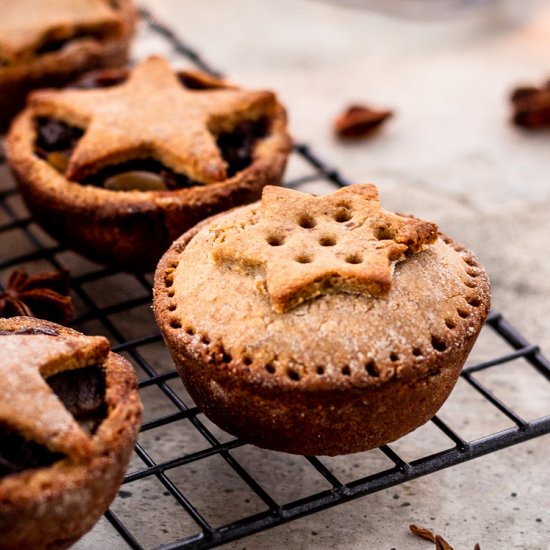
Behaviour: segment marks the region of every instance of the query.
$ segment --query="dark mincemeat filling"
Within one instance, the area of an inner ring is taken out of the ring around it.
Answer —
[[[87,73],[70,85],[71,88],[84,89],[104,88],[119,85],[125,82],[128,78],[129,72],[123,69],[101,69],[103,70],[92,71]],[[197,76],[189,73],[178,73],[177,77],[182,85],[186,88],[192,90],[198,90],[219,89],[224,87],[223,84],[217,85],[211,84]]]
[[[46,379],[47,383],[84,430],[92,435],[107,416],[107,409],[105,401],[105,376],[102,368],[98,366],[92,366],[84,368],[61,372]]]
[[[129,74],[127,70],[119,69],[103,69],[101,70],[88,72],[76,81],[69,85],[70,88],[85,89],[105,88],[123,84],[128,78]]]
[[[58,336],[59,333],[54,329],[50,328],[29,327],[25,328],[17,329],[12,331],[8,331],[0,330],[0,336],[7,335],[39,335]]]
[[[57,453],[53,453],[44,446],[29,440],[4,426],[0,426],[0,478],[29,469],[48,466],[64,458],[64,455]]]
[[[101,31],[82,30],[70,36],[62,38],[58,38],[52,37],[48,38],[36,48],[35,53],[36,56],[40,56],[46,54],[55,52],[60,50],[72,41],[84,39],[88,38],[96,40],[102,40],[107,38],[105,32]]]
[[[231,132],[220,134],[217,138],[217,145],[223,158],[228,166],[227,171],[228,177],[231,177],[251,164],[254,147],[257,141],[267,136],[269,129],[269,123],[268,119],[264,117],[254,121],[244,121],[239,123]]]
[[[70,156],[76,145],[84,133],[81,129],[71,126],[58,120],[40,117],[36,120],[37,128],[36,151],[41,158],[47,158],[50,153],[58,152]]]
[[[94,434],[107,415],[107,407],[105,401],[105,376],[102,368],[98,366],[91,366],[85,368],[62,372],[45,379],[51,388],[80,425],[87,433]],[[64,458],[63,454],[52,452],[44,446],[33,441],[28,440],[8,427],[0,425],[0,478],[29,469],[49,466]]]
[[[152,190],[154,191],[173,190],[200,185],[200,183],[184,175],[175,172],[157,160],[150,158],[134,159],[124,163],[106,167],[82,180],[81,183],[119,191],[138,189],[144,191]]]
[[[96,40],[104,40],[110,36],[102,30],[82,30],[70,36],[62,38],[57,38],[53,36],[44,38],[46,39],[34,49],[33,55],[37,57],[62,50],[65,46],[71,42],[88,38]],[[0,58],[0,66],[8,66],[12,64],[12,60],[5,58]]]
[[[79,182],[86,185],[91,185],[117,191],[128,191],[132,190],[153,191],[175,190],[200,185],[200,183],[185,175],[177,173],[156,160],[149,158],[144,159],[136,159],[120,164],[106,167]],[[258,140],[266,137],[269,132],[269,121],[265,117],[257,120],[240,122],[231,132],[222,133],[215,138],[221,155],[227,164],[227,176],[231,177],[251,164],[255,145]],[[80,129],[54,119],[41,117],[36,120],[37,134],[35,151],[38,156],[48,162],[61,173],[65,172],[73,151],[84,132]]]
[[[215,84],[211,84],[204,80],[200,76],[196,76],[190,73],[178,73],[178,78],[180,82],[185,88],[195,90],[200,90],[217,89],[224,88],[224,86],[221,82],[219,85]]]

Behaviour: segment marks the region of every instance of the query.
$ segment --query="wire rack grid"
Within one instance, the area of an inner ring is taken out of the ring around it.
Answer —
[[[492,338],[485,359],[465,367],[461,374],[462,383],[474,394],[477,406],[489,407],[500,420],[494,433],[465,434],[440,413],[428,424],[439,436],[439,449],[426,450],[421,443],[413,460],[406,458],[399,442],[357,456],[354,462],[363,461],[371,468],[367,475],[349,474],[336,459],[309,457],[299,458],[318,481],[287,498],[261,481],[262,470],[251,466],[257,459],[279,461],[287,466],[294,457],[266,451],[258,458],[256,449],[220,431],[202,415],[182,388],[150,313],[151,279],[148,275],[125,274],[87,262],[50,239],[33,222],[21,202],[15,185],[2,158],[0,185],[0,233],[2,256],[9,250],[18,251],[0,259],[0,275],[15,267],[69,269],[73,275],[73,293],[78,313],[71,326],[88,333],[105,334],[112,340],[114,351],[124,354],[134,365],[140,376],[140,390],[146,409],[146,416],[129,471],[117,498],[105,516],[104,524],[114,529],[118,547],[138,549],[156,547],[166,550],[211,548],[351,500],[449,467],[550,432],[550,409],[528,420],[518,409],[493,391],[482,377],[484,373],[502,371],[522,362],[524,376],[539,376],[542,386],[550,388],[550,362],[499,313],[491,312],[483,332]],[[252,495],[243,501],[255,505],[237,509],[230,521],[208,519],[209,503],[189,493],[194,481],[206,479],[196,474],[196,469],[215,458],[218,462],[212,477],[213,492],[221,496],[220,507],[226,510],[233,506],[235,490]],[[304,173],[285,182],[288,187],[303,188],[313,182],[336,188],[349,184],[338,171],[325,164],[307,145],[297,144],[292,155],[304,168]],[[213,75],[220,75],[169,28],[155,19],[149,11],[141,10],[141,18],[148,32],[162,39],[176,56]],[[126,502],[137,493],[141,494],[140,506],[148,506],[151,522],[140,521]],[[178,529],[168,529],[154,509],[160,505],[164,513],[169,499],[171,517],[181,518]],[[113,289],[108,300],[94,291],[98,288]],[[465,402],[459,397],[458,407],[464,409]],[[150,522],[158,524],[158,529],[150,529]],[[187,470],[187,477],[175,474]]]

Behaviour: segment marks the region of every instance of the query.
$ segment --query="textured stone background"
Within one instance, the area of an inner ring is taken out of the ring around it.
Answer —
[[[352,180],[377,182],[386,208],[414,213],[439,223],[442,229],[473,248],[488,270],[493,286],[495,308],[502,311],[528,338],[550,353],[550,270],[548,213],[550,209],[550,132],[527,134],[510,126],[507,95],[517,83],[540,83],[550,76],[550,1],[512,2],[516,18],[511,20],[495,12],[486,17],[455,18],[444,22],[405,21],[313,1],[283,0],[267,3],[250,0],[151,0],[144,2],[178,29],[188,42],[239,84],[275,89],[288,106],[293,134],[312,145]],[[420,549],[431,546],[408,535],[407,525],[414,522],[443,533],[457,549],[471,548],[478,541],[483,549],[550,549],[550,472],[547,459],[549,439],[545,437],[303,519],[226,546],[235,549]],[[212,460],[198,469],[173,473],[196,504],[215,525],[262,509],[220,461]],[[114,508],[140,532],[146,544],[153,546],[193,532],[190,522],[176,513],[168,497],[152,481],[134,489],[126,485]],[[283,502],[324,486],[299,458],[244,448],[235,454]],[[346,146],[332,139],[330,121],[347,103],[356,100],[394,108],[397,114],[380,135],[367,142]],[[529,419],[549,411],[550,394],[539,378],[519,362],[483,379]],[[475,437],[509,426],[506,420],[460,384],[441,414],[467,437]],[[159,433],[146,442],[161,455],[171,456],[200,444],[183,425],[181,435]],[[344,481],[376,467],[382,458],[373,453],[328,461]],[[410,459],[438,446],[438,435],[429,425],[394,445]],[[126,548],[104,520],[77,545],[77,549]],[[492,357],[502,350],[493,335],[485,333],[476,349],[473,358]],[[138,58],[162,46],[143,32],[134,52]],[[163,402],[151,395],[147,414],[163,412]],[[301,167],[293,163],[289,173],[299,173]],[[158,362],[169,361],[158,349]]]

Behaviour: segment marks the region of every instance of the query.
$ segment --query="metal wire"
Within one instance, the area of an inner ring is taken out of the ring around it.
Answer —
[[[550,432],[550,414],[529,422],[490,391],[476,376],[478,372],[502,367],[522,358],[550,382],[550,362],[542,354],[538,346],[531,344],[498,313],[491,313],[486,324],[510,349],[508,353],[497,354],[489,360],[465,367],[460,375],[484,400],[513,422],[513,427],[469,441],[436,415],[430,423],[444,435],[450,446],[444,450],[408,462],[389,445],[379,448],[392,465],[387,469],[344,483],[318,457],[307,457],[308,464],[323,478],[330,488],[313,493],[292,502],[279,503],[231,453],[245,444],[236,439],[221,442],[200,418],[200,411],[187,405],[169,383],[178,376],[175,370],[159,372],[144,356],[145,350],[162,339],[155,327],[151,326],[151,333],[128,340],[112,317],[151,302],[151,285],[141,274],[132,276],[143,293],[111,305],[100,307],[85,287],[91,283],[98,283],[118,273],[110,268],[99,268],[73,278],[73,290],[87,310],[74,320],[73,325],[96,321],[110,334],[114,351],[127,354],[144,375],[139,385],[141,391],[157,387],[176,411],[147,421],[142,426],[141,433],[162,427],[179,428],[175,423],[184,420],[189,422],[205,441],[206,448],[162,461],[156,461],[142,444],[136,445],[136,453],[143,466],[125,476],[124,484],[155,478],[196,526],[197,532],[193,536],[172,541],[159,547],[165,550],[211,548],[334,506],[528,440]],[[195,464],[212,457],[219,457],[263,504],[266,510],[218,527],[212,526],[193,504],[191,499],[168,477],[171,470],[186,465]],[[0,224],[0,238],[7,239],[13,231],[20,231],[34,250],[11,258],[0,259],[0,270],[41,260],[47,262],[55,269],[65,268],[59,255],[66,250],[60,245],[44,245],[27,214],[19,214],[9,201],[18,196],[14,185],[0,191],[0,213],[6,221]],[[307,145],[297,144],[293,153],[301,158],[312,171],[308,174],[285,183],[291,188],[312,181],[326,181],[339,188],[348,184],[341,174],[318,157]],[[149,11],[142,10],[140,14],[150,30],[168,42],[175,51],[204,71],[217,77],[220,73],[214,69],[168,27],[155,19]],[[145,548],[138,536],[112,509],[105,515],[131,549]]]

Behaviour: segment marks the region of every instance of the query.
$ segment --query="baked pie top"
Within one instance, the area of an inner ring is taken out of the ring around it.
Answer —
[[[222,221],[213,224],[210,230],[215,236],[213,254],[215,262],[222,265],[238,265],[258,271],[258,275],[265,277],[267,291],[274,311],[283,312],[305,301],[324,294],[337,292],[366,293],[377,296],[386,296],[390,291],[393,271],[396,263],[405,259],[406,255],[419,252],[437,239],[437,225],[417,219],[397,215],[381,208],[376,187],[370,184],[357,184],[339,190],[327,196],[319,197],[284,188],[268,186],[263,191],[260,214],[257,223],[247,224]]]
[[[106,0],[3,0],[2,5],[2,17],[0,17],[0,64],[9,64],[27,61],[39,54],[47,52],[52,45],[78,36],[89,36],[97,38],[106,38],[121,31],[121,22],[120,17],[110,3]]]
[[[57,324],[31,317],[16,317],[9,319],[0,319],[0,376],[2,383],[0,394],[0,548],[41,548],[56,549],[67,548],[92,527],[114,498],[131,456],[140,421],[142,408],[139,398],[135,373],[132,367],[122,356],[109,352],[109,342],[103,337],[87,336]]]
[[[203,375],[227,377],[228,384],[253,384],[258,391],[272,392],[273,388],[333,389],[378,386],[393,379],[414,380],[441,371],[448,357],[476,336],[490,307],[490,290],[487,276],[472,252],[438,232],[435,224],[381,210],[374,186],[360,184],[323,197],[313,197],[282,189],[266,188],[262,202],[232,210],[204,221],[180,237],[162,257],[155,275],[154,312],[167,344],[207,369]],[[380,277],[389,284],[376,287]]]
[[[229,164],[221,153],[223,137],[247,123],[269,120],[281,111],[274,94],[268,91],[245,91],[229,85],[195,88],[193,81],[188,84],[171,69],[167,61],[159,57],[151,57],[136,67],[125,82],[99,89],[42,90],[31,94],[30,105],[33,113],[39,120],[52,121],[68,126],[74,144],[65,173],[66,179],[80,181],[104,168],[142,159],[153,159],[174,172],[184,174],[194,185],[220,182],[231,176]],[[261,142],[256,153],[261,154]]]
[[[2,390],[0,394],[0,477],[32,467],[48,465],[63,458],[78,462],[89,459],[93,449],[92,436],[107,414],[105,379],[102,366],[107,360],[109,353],[109,342],[103,337],[85,336],[68,329],[59,332],[54,325],[39,321],[36,328],[31,327],[29,319],[18,324],[17,318],[0,324],[0,351],[3,357],[0,367]]]

